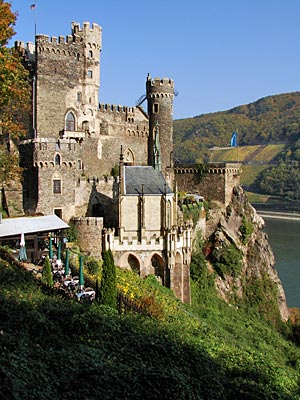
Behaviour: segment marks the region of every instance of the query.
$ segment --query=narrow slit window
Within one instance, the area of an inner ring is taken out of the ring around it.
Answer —
[[[59,179],[54,179],[53,182],[53,193],[58,194],[62,193],[61,192],[61,180]]]

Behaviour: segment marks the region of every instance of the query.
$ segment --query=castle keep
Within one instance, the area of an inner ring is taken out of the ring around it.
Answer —
[[[45,215],[55,214],[67,222],[72,219],[78,227],[80,244],[82,249],[97,257],[101,257],[102,250],[111,249],[117,265],[135,270],[142,276],[153,273],[182,300],[190,302],[189,275],[192,225],[178,225],[175,177],[184,191],[192,192],[191,185],[197,185],[195,171],[184,168],[174,167],[173,138],[173,112],[174,82],[168,78],[151,78],[148,74],[146,82],[147,113],[140,105],[132,107],[114,104],[99,104],[100,75],[102,40],[102,30],[99,25],[86,23],[81,26],[73,22],[71,35],[50,38],[45,35],[37,35],[35,45],[17,42],[16,47],[22,53],[25,63],[31,72],[33,93],[32,104],[33,115],[27,138],[20,143],[19,148],[24,175],[23,184],[23,209],[27,214],[41,213]],[[221,191],[218,199],[226,204],[228,198],[225,188],[229,169],[225,167],[213,170]],[[233,186],[238,172],[232,169],[230,177]],[[210,179],[211,188],[215,179]]]

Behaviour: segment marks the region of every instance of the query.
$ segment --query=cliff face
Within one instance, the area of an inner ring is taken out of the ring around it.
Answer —
[[[215,281],[219,294],[225,301],[238,304],[242,302],[255,307],[259,312],[266,313],[279,311],[282,320],[286,321],[289,314],[284,291],[280,280],[274,267],[275,261],[273,253],[269,243],[267,235],[264,231],[264,221],[251,205],[241,187],[234,187],[232,201],[226,209],[220,205],[214,204],[213,208],[209,211],[204,238],[208,244],[205,250],[211,267],[217,274]]]

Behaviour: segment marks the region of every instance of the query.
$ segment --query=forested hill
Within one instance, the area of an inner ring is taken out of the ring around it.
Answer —
[[[270,143],[287,142],[294,143],[300,136],[300,92],[293,92],[284,94],[270,96],[260,99],[255,102],[246,105],[242,105],[226,111],[204,114],[190,118],[182,119],[174,121],[174,133],[175,155],[177,160],[185,162],[202,162],[205,157],[206,149],[210,147],[219,146],[229,146],[231,136],[234,131],[238,131],[238,141],[239,145],[248,145]]]

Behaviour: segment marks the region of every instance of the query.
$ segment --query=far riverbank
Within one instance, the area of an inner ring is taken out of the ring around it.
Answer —
[[[284,212],[268,211],[264,210],[260,210],[256,208],[257,213],[262,217],[268,217],[278,219],[297,220],[299,220],[300,222],[300,213]]]

